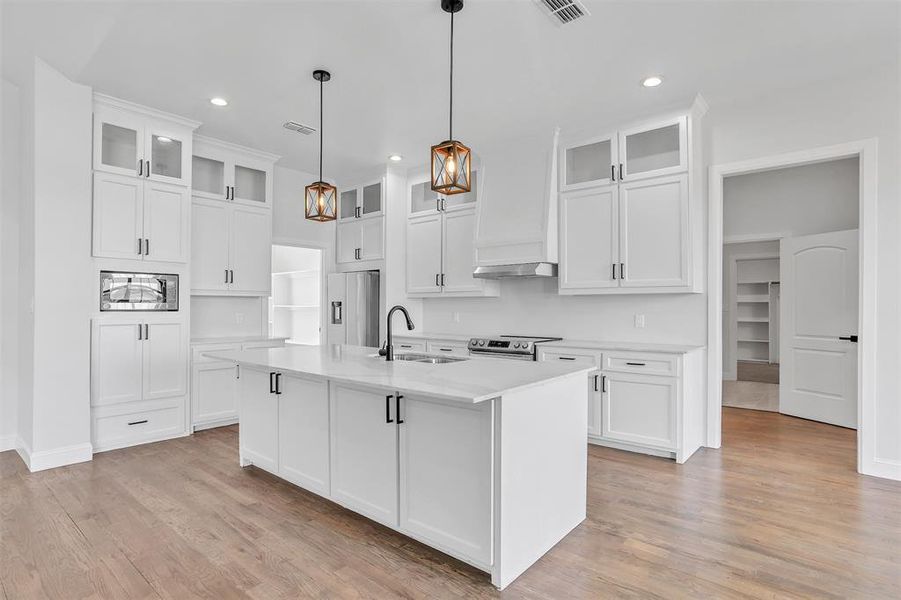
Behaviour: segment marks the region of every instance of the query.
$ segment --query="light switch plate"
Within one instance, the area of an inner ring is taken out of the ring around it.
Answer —
[[[645,314],[634,314],[634,328],[645,328]]]

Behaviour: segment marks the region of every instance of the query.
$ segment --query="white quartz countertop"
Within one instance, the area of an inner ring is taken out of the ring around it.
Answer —
[[[471,338],[476,336],[457,334],[452,334],[432,333],[404,330],[394,332],[393,337],[396,339],[400,339],[404,338],[411,339],[434,340],[460,341],[468,343]]]
[[[191,338],[190,342],[192,345],[209,344],[242,343],[263,342],[283,342],[288,339],[284,337],[256,336],[227,336],[223,337],[207,337]]]
[[[654,352],[683,354],[705,347],[701,345],[674,344],[639,342],[608,341],[563,339],[559,341],[549,342],[543,342],[539,347],[544,349],[551,348],[575,348],[640,352]]]
[[[420,395],[468,403],[477,403],[547,382],[576,374],[590,372],[594,367],[571,363],[492,360],[481,358],[435,365],[408,361],[386,362],[383,357],[374,357],[378,349],[355,346],[324,345],[320,346],[293,346],[242,351],[211,351],[204,356],[249,366],[348,383],[353,383],[389,391]]]

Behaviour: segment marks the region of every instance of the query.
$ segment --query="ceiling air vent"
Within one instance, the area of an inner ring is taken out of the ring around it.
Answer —
[[[565,25],[591,14],[580,0],[535,0],[536,2],[551,19],[559,25]]]
[[[305,135],[309,135],[317,131],[316,128],[292,121],[289,121],[284,123],[283,127],[291,131],[294,131]]]

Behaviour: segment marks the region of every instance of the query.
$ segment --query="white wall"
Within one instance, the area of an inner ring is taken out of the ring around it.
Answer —
[[[41,61],[35,62],[34,172],[35,253],[34,296],[34,408],[33,461],[41,465],[46,456],[64,451],[76,453],[83,460],[90,460],[90,313],[92,309],[93,285],[91,256],[91,205],[92,91],[90,87],[75,84]]]
[[[282,243],[290,245],[302,245],[322,248],[325,252],[325,265],[334,265],[335,229],[335,222],[321,223],[304,219],[304,187],[318,179],[315,175],[276,165],[274,170],[273,191],[273,243]]]
[[[192,339],[200,338],[234,336],[243,337],[266,335],[268,328],[266,311],[267,307],[266,298],[253,297],[192,296],[190,302],[191,312],[190,333]]]
[[[19,274],[18,261],[19,228],[20,129],[21,109],[19,99],[19,88],[4,79],[0,91],[0,176],[0,452],[15,448],[17,431],[18,377],[18,287],[17,282]]]
[[[779,233],[802,235],[857,228],[859,213],[859,160],[855,157],[834,161],[725,178],[723,194],[724,237]]]

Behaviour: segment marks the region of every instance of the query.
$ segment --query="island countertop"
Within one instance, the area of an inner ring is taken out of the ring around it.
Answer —
[[[441,364],[418,363],[410,361],[385,361],[383,357],[375,357],[378,348],[342,345],[298,346],[238,351],[212,351],[204,355],[242,365],[373,387],[386,390],[469,403],[478,403],[536,385],[580,373],[588,373],[593,367],[570,363],[550,363],[479,358]]]

